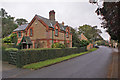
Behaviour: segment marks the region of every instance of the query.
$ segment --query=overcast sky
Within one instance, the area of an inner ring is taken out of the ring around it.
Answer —
[[[57,22],[62,23],[63,20],[66,26],[67,25],[68,25],[74,28],[78,28],[78,27],[83,25],[86,24],[90,25],[95,26],[95,25],[99,27],[97,28],[102,30],[100,31],[104,32],[100,35],[106,40],[110,39],[109,38],[109,35],[106,33],[104,29],[100,27],[101,19],[100,21],[98,17],[95,12],[95,11],[97,7],[96,5],[90,4],[88,0],[38,0],[40,1],[36,0],[29,0],[29,2],[25,0],[26,1],[22,0],[7,0],[9,1],[5,0],[1,0],[3,1],[0,1],[1,2],[0,7],[5,9],[10,15],[15,17],[16,18],[24,18],[28,20],[29,23],[35,15],[36,14],[37,14],[44,17],[49,18],[49,12],[50,10],[54,10],[56,13],[55,12],[55,17],[56,21],[59,21]]]

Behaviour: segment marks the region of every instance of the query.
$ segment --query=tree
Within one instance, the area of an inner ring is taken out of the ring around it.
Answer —
[[[97,29],[97,26],[90,27],[92,26],[89,25],[82,25],[84,26],[79,26],[78,31],[79,34],[83,33],[88,39],[90,42],[94,41],[94,42],[98,40],[103,40],[103,38],[98,34],[102,33],[101,30]]]
[[[90,42],[87,40],[81,40],[80,43],[80,47],[82,47],[87,46]]]
[[[3,42],[6,43],[15,43],[16,45],[17,41],[17,34],[13,33],[9,36],[4,38],[3,37]]]
[[[7,16],[8,13],[4,10],[6,9],[4,9],[2,7],[0,12],[3,14],[1,16],[2,18]]]
[[[94,0],[90,0],[90,3],[97,4],[98,6],[97,10],[95,12],[98,14],[96,15],[101,15],[102,16],[101,20],[103,20],[102,25],[103,28],[106,28],[108,33],[110,34],[111,38],[111,39],[118,40],[119,44],[120,42],[120,22],[119,24],[120,20],[120,1],[118,0],[114,0],[114,2],[103,2],[103,7],[100,8],[98,4],[99,2]],[[120,48],[119,46],[119,50],[120,52]]]
[[[12,17],[9,15],[8,15],[6,11],[2,8],[1,10],[2,14],[1,18],[2,16],[2,38],[3,38],[10,35],[13,31],[16,27],[17,29],[17,24],[14,23],[14,17]]]
[[[72,36],[72,46],[75,47],[80,47],[80,39],[78,37],[77,31],[75,29],[71,28]]]
[[[25,19],[22,18],[14,20],[16,21],[18,25],[22,25],[27,23],[28,21]]]

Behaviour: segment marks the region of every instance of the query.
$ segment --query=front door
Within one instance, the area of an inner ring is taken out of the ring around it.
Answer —
[[[27,49],[27,44],[23,44],[23,49]]]

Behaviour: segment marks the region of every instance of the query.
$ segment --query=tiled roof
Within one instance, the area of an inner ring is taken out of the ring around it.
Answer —
[[[38,15],[35,16],[37,16],[43,21],[50,27],[55,28],[53,26],[55,25],[57,21],[52,21],[48,19]],[[26,25],[22,25],[15,29],[14,31],[18,31],[25,30],[28,25],[29,24],[24,24]],[[60,27],[60,30],[65,31],[66,31],[66,27],[68,26],[63,26],[62,23],[58,23]]]
[[[57,21],[52,21],[48,19],[41,16],[37,15],[40,19],[44,21],[49,27],[53,27],[55,25]],[[58,23],[60,27],[61,30],[65,31],[66,27],[67,26],[64,26],[60,23]]]
[[[14,30],[14,31],[18,31],[25,30],[28,25],[29,24],[23,24],[25,25],[17,26],[19,27]]]

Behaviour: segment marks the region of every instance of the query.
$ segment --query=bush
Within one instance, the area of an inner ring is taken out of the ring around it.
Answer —
[[[61,43],[55,43],[50,47],[55,48],[65,48],[65,45]]]
[[[90,42],[86,40],[81,40],[80,43],[80,47],[83,47],[89,45]]]
[[[18,49],[16,48],[7,48],[4,50],[9,51],[18,51]]]
[[[17,65],[17,67],[21,67],[27,64],[34,63],[46,60],[51,59],[52,59],[65,56],[72,54],[74,54],[86,51],[86,48],[84,47],[80,48],[71,48],[57,49],[48,49],[36,50],[38,49],[32,50],[18,50],[17,54],[18,55],[14,57],[18,57],[16,59],[16,63],[13,63]],[[12,59],[9,60],[12,61]]]
[[[8,48],[2,47],[2,60],[5,61],[9,61],[10,54],[9,56],[10,52],[14,52],[12,51],[17,52],[19,50],[16,48]]]
[[[9,36],[4,38],[3,39],[3,43],[9,43],[7,44],[14,43],[16,44],[17,42],[17,34],[13,33]]]
[[[15,46],[15,44],[13,43],[2,43],[2,46],[6,48],[14,48]]]

